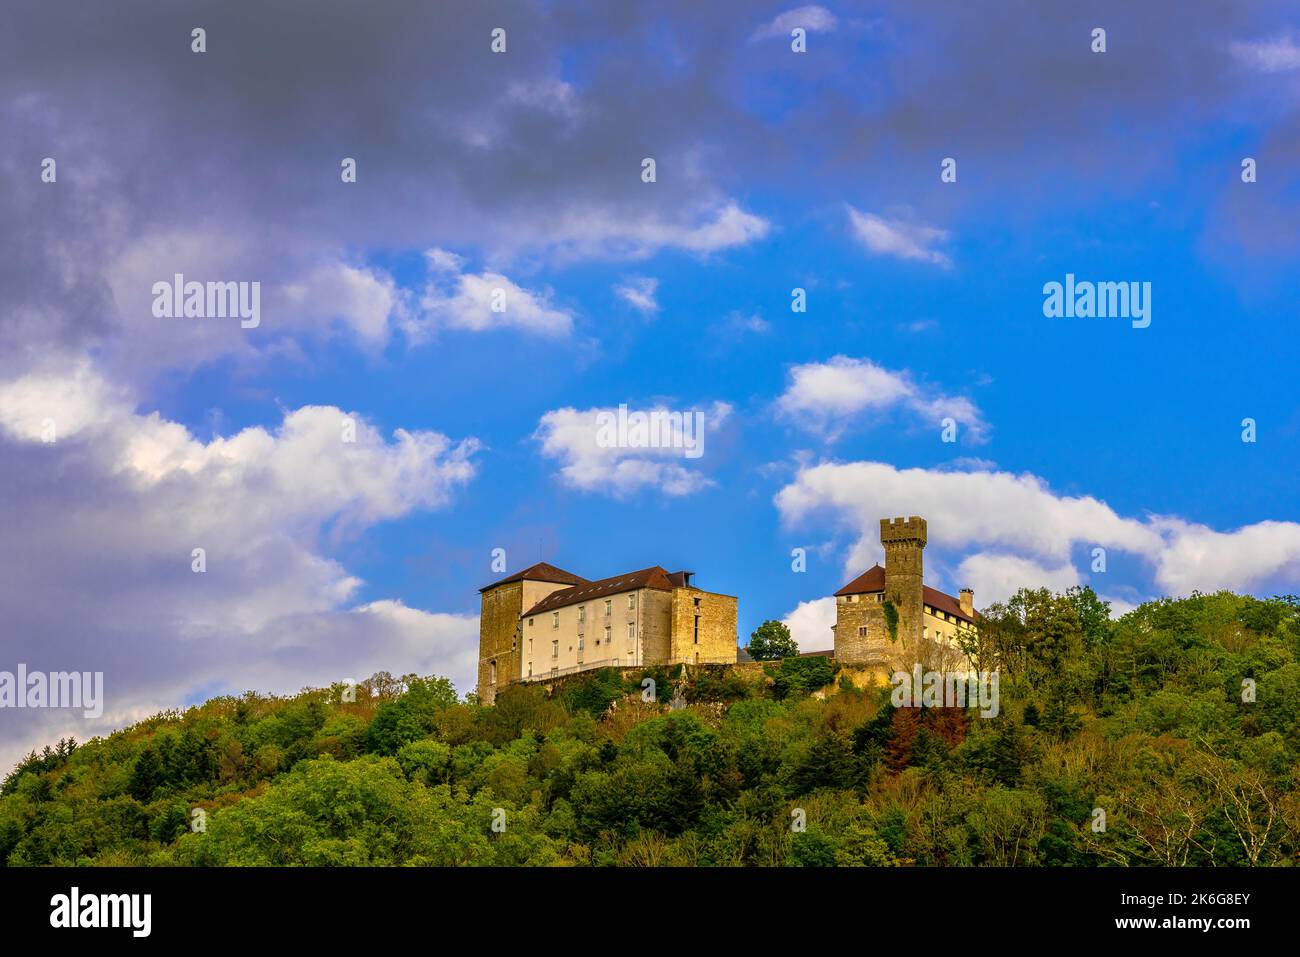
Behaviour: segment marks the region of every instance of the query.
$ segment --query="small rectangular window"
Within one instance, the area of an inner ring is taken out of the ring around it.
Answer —
[[[864,626],[859,626],[858,631],[858,637],[865,637],[867,633],[867,628]]]
[[[558,652],[559,640],[553,640],[552,645],[552,659],[558,658]]]
[[[607,644],[609,644],[611,640],[611,626],[605,626],[604,631],[604,637]]]
[[[585,646],[585,639],[583,635],[578,635],[578,647],[579,651],[584,650]]]
[[[637,598],[636,593],[630,593],[628,596],[628,609],[636,609],[636,600]]]
[[[604,600],[604,616],[609,617],[612,613],[612,600]]]
[[[552,613],[553,617],[553,628],[559,628],[559,612],[557,611]]]
[[[635,640],[636,636],[636,622],[628,622],[628,636],[629,640]]]

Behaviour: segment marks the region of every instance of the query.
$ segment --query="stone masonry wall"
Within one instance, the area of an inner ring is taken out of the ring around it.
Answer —
[[[694,662],[736,661],[737,653],[737,634],[738,602],[736,597],[707,592],[694,588],[675,588],[672,593],[671,660]],[[698,615],[698,633],[695,627]]]
[[[875,595],[866,595],[837,597],[836,611],[837,615],[834,638],[835,657],[838,662],[849,664],[866,664],[878,661],[894,646],[889,637],[883,605],[875,601]]]

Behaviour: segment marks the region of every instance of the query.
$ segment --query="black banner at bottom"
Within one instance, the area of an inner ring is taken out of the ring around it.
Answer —
[[[412,924],[488,933],[494,945],[571,926],[617,947],[629,934],[646,933],[658,938],[671,924],[691,928],[692,942],[773,941],[784,921],[819,939],[905,931],[909,945],[924,946],[926,934],[945,949],[964,939],[962,928],[978,936],[1041,934],[1047,940],[1187,940],[1194,936],[1229,946],[1246,934],[1278,934],[1293,924],[1300,870],[1056,869],[835,869],[831,870],[529,869],[410,869],[0,869],[0,917],[8,942],[45,935],[136,944],[202,941],[213,944],[257,942],[332,945]]]

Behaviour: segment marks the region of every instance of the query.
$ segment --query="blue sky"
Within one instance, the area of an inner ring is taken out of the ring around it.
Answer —
[[[62,713],[3,715],[15,752],[74,728],[80,736],[219,691],[286,691],[381,670],[448,673],[465,692],[474,678],[478,594],[500,547],[511,572],[542,559],[593,579],[655,564],[696,571],[699,586],[740,596],[741,641],[765,618],[788,619],[805,648],[827,646],[832,591],[879,558],[876,521],[916,513],[928,518],[927,580],[948,592],[973,585],[979,607],[1024,586],[1090,584],[1120,612],[1147,598],[1227,587],[1260,594],[1300,591],[1295,315],[1300,296],[1300,29],[1281,3],[1215,9],[1189,24],[1174,3],[1055,11],[1008,3],[999,16],[942,3],[924,14],[902,3],[585,6],[542,3],[400,5],[379,13],[326,4],[307,36],[284,11],[260,10],[242,21],[200,6],[161,13],[130,3],[111,28],[78,4],[54,4],[5,37],[3,221],[26,224],[4,236],[0,435],[13,528],[3,547],[14,654],[32,668],[105,670],[110,707],[93,728]],[[706,451],[699,459],[594,445],[594,414],[621,405],[704,413]],[[181,271],[188,279],[261,282],[263,321],[158,319],[150,312],[151,284]],[[1043,316],[1043,284],[1077,279],[1151,284],[1151,322]],[[505,24],[508,52],[490,53],[490,29]],[[341,157],[357,159],[357,183],[340,181]],[[191,27],[207,27],[207,52],[191,51]],[[58,159],[57,182],[40,181],[40,160]],[[338,441],[345,417],[360,425],[356,444]],[[504,315],[485,306],[491,289],[506,290]],[[808,549],[807,572],[791,571],[792,548]],[[807,30],[807,53],[791,50],[791,29]],[[957,182],[940,181],[943,158],[957,160]],[[206,549],[208,571],[192,573],[193,547]],[[1243,158],[1257,160],[1257,182],[1241,181]],[[807,312],[791,311],[792,289],[806,289]],[[641,181],[643,157],[656,158],[656,182]],[[1094,27],[1107,29],[1107,51],[1091,51]],[[942,441],[943,418],[956,419],[957,442]],[[1106,548],[1106,571],[1092,571],[1092,548]]]

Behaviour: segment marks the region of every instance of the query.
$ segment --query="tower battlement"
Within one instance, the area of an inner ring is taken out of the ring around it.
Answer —
[[[880,540],[882,544],[901,542],[916,542],[923,546],[927,543],[927,525],[925,519],[918,516],[913,516],[906,518],[880,519]]]

